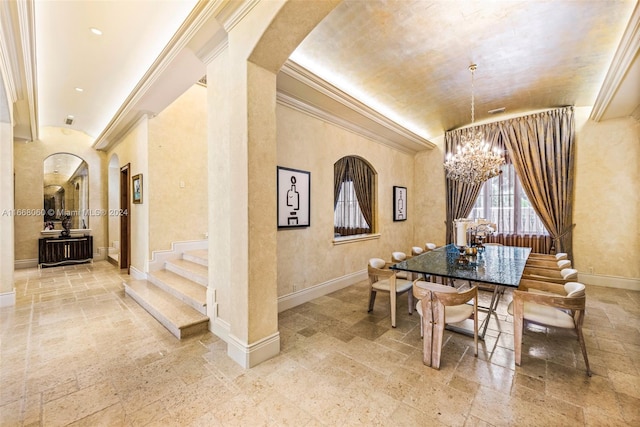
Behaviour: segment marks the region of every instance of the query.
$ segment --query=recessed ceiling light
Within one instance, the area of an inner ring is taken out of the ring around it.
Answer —
[[[78,92],[83,92],[83,88],[77,87],[75,87],[75,90]]]
[[[94,27],[90,28],[90,30],[93,34],[98,35],[102,35],[102,31]]]

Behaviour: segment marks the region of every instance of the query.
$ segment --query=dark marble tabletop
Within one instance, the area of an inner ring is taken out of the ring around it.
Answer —
[[[503,246],[486,246],[483,251],[479,252],[474,262],[464,265],[457,263],[460,253],[455,245],[451,244],[413,257],[393,265],[391,269],[438,276],[514,287],[518,286],[528,257],[532,248]]]

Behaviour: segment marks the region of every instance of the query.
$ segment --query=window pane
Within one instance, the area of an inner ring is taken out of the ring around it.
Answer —
[[[530,202],[522,189],[519,179],[512,164],[504,164],[500,175],[489,180],[483,185],[479,196],[469,216],[469,219],[484,218],[496,224],[499,233],[508,234],[543,234],[548,235],[548,233],[532,207]]]
[[[336,206],[334,213],[334,227],[341,230],[340,234],[357,234],[370,232],[370,227],[367,223],[361,211],[352,181],[347,181],[342,183]],[[345,229],[352,229],[354,232],[345,232]]]

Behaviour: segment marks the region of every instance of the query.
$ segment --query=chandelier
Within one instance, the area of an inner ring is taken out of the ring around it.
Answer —
[[[490,144],[484,141],[482,132],[479,130],[471,130],[469,134],[465,135],[461,135],[461,144],[459,145],[456,153],[448,153],[444,165],[447,172],[446,178],[476,185],[480,184],[496,176],[500,173],[500,168],[505,162],[500,150],[497,148],[490,150]],[[471,93],[471,122],[473,125],[475,119],[474,92],[474,73],[477,68],[476,63],[469,66],[471,73],[472,90]]]

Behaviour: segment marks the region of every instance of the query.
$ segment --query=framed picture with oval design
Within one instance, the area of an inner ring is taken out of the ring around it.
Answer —
[[[393,221],[405,221],[407,218],[407,187],[395,186],[393,188],[393,202],[394,212]]]
[[[143,198],[143,177],[141,173],[132,177],[132,200],[134,204],[142,204]]]

